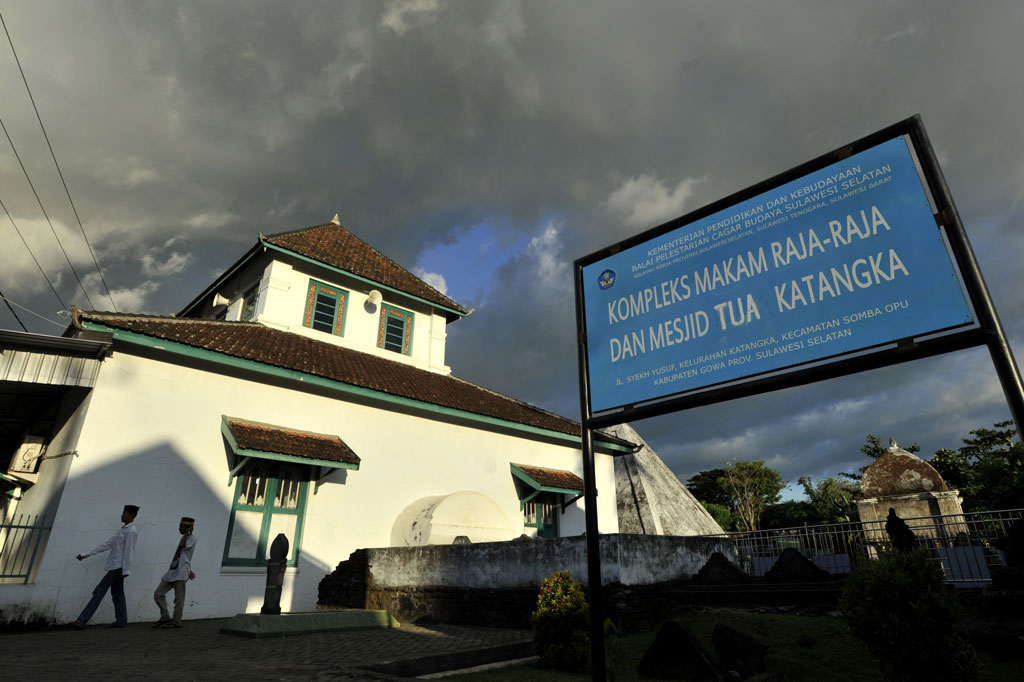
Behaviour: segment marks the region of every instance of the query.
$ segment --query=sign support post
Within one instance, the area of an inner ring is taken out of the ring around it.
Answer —
[[[582,425],[585,501],[586,540],[590,611],[591,668],[593,680],[602,682],[606,681],[606,664],[604,631],[605,607],[600,554],[600,540],[597,515],[597,496],[593,449],[592,430]]]
[[[585,525],[590,612],[591,667],[593,682],[605,682],[607,678],[604,630],[605,606],[601,567],[597,504],[597,493],[592,431],[590,427],[589,393],[587,377],[587,361],[586,336],[584,331],[582,270],[577,266],[574,270],[578,340],[579,385],[581,408],[581,439],[584,487]]]

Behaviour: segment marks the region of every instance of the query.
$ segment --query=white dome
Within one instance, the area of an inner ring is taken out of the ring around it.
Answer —
[[[450,544],[460,535],[468,536],[472,543],[512,540],[514,536],[507,519],[499,506],[489,497],[475,491],[461,491],[447,495],[421,498],[407,507],[397,518],[392,528],[391,546],[419,546],[431,544]]]

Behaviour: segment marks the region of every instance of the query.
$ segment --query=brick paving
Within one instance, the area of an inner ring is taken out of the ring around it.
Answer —
[[[521,630],[445,625],[403,625],[396,629],[365,629],[261,639],[233,636],[218,632],[228,619],[189,620],[178,630],[153,630],[147,622],[115,630],[93,625],[82,631],[58,628],[43,631],[0,634],[0,658],[10,663],[15,662],[19,679],[41,681],[73,679],[77,682],[142,681],[169,682],[203,681],[230,682],[328,682],[358,680],[378,681],[403,679],[361,669],[367,665],[508,644],[529,639],[529,633]]]

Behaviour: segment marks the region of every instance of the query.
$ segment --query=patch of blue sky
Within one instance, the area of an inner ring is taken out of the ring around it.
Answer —
[[[421,253],[414,269],[421,277],[425,273],[435,273],[443,276],[447,289],[447,295],[454,300],[470,307],[477,307],[485,303],[492,286],[495,272],[527,247],[531,237],[497,222],[485,221],[476,224],[467,230],[461,231],[452,241],[431,247]]]
[[[807,497],[802,487],[794,482],[789,482],[779,495],[781,495],[780,502],[795,501],[806,501]]]

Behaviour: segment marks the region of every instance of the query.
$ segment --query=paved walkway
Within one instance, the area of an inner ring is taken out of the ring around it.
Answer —
[[[83,631],[64,629],[0,635],[0,656],[9,670],[17,670],[18,679],[38,681],[156,681],[277,682],[370,680],[374,681],[402,679],[360,669],[367,665],[501,645],[529,639],[528,631],[447,625],[418,626],[402,624],[401,628],[352,630],[285,637],[254,639],[223,634],[218,631],[229,619],[187,620],[183,628],[175,630],[153,630],[149,624],[132,624],[122,630],[91,626]]]

